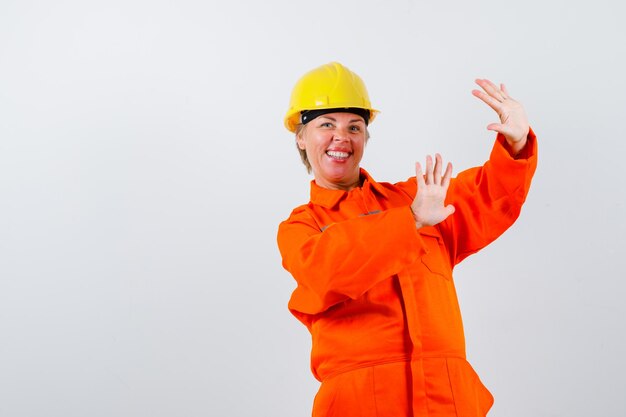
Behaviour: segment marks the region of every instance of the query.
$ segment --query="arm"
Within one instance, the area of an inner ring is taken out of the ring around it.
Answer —
[[[451,261],[456,264],[470,254],[477,251],[499,237],[518,217],[530,186],[537,162],[536,151],[536,137],[530,128],[524,107],[510,96],[504,84],[499,87],[487,79],[477,79],[476,82],[484,91],[473,90],[472,94],[484,102],[497,113],[501,123],[490,123],[486,128],[498,133],[489,161],[483,167],[471,169],[461,173],[450,187],[448,198],[459,210],[459,214],[450,218],[439,227],[447,235],[451,248]]]
[[[485,91],[472,90],[472,93],[496,111],[501,122],[488,124],[487,129],[499,132],[489,160],[483,167],[475,168],[462,172],[458,177],[450,181],[445,202],[454,214],[435,222],[446,242],[453,265],[490,243],[503,233],[518,217],[536,167],[536,138],[529,126],[525,111],[522,105],[510,97],[503,83],[499,88],[486,79],[475,80]],[[425,184],[418,170],[416,177],[397,185],[405,190],[409,196],[415,196],[414,207]],[[434,178],[437,183],[437,166],[442,164],[438,155]],[[430,182],[426,174],[426,186]]]
[[[489,159],[482,167],[474,168],[464,171],[451,181],[446,202],[455,206],[456,212],[438,226],[450,250],[453,265],[492,242],[514,223],[520,213],[530,187],[537,163],[537,147],[535,133],[530,129],[524,148],[514,157],[506,139],[502,134],[498,135]]]
[[[283,260],[283,266],[293,275],[298,285],[291,298],[289,305],[290,310],[302,320],[302,314],[310,315],[322,312],[336,304],[351,299],[356,299],[379,282],[392,276],[417,259],[423,251],[423,244],[415,226],[415,221],[409,207],[397,207],[377,214],[355,218],[332,224],[321,233],[317,224],[306,210],[295,210],[289,219],[280,224],[278,232],[278,244]]]

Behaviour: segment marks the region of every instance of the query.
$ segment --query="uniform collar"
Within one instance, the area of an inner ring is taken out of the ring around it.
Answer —
[[[332,208],[338,204],[343,199],[350,193],[348,191],[340,190],[335,190],[324,188],[316,184],[314,180],[311,181],[310,199],[311,203],[327,208]],[[386,198],[386,191],[384,187],[375,181],[365,169],[360,168],[360,178],[363,185],[354,189],[367,190],[372,189],[376,192]]]

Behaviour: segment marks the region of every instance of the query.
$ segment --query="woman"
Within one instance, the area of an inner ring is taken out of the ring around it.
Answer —
[[[465,359],[465,345],[460,311],[452,278],[453,267],[466,257],[492,242],[516,220],[526,197],[536,165],[536,138],[529,126],[523,107],[509,96],[503,84],[499,87],[487,80],[476,80],[483,91],[474,90],[473,94],[497,112],[501,121],[487,126],[498,134],[489,159],[482,167],[469,169],[452,178],[452,166],[448,163],[444,171],[441,155],[426,157],[425,173],[416,162],[416,176],[396,184],[376,182],[360,165],[368,135],[367,128],[376,115],[362,80],[354,73],[337,62],[311,70],[300,79],[293,90],[290,107],[285,118],[285,126],[296,135],[296,143],[304,164],[313,174],[310,202],[295,209],[278,228],[278,243],[284,266],[295,278],[297,286],[289,302],[290,311],[308,328],[312,336],[311,369],[321,385],[313,406],[313,416],[457,416],[464,417],[485,416],[492,405],[493,398]]]

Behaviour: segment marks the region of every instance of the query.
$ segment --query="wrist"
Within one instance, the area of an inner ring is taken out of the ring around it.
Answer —
[[[509,154],[514,158],[518,157],[519,155],[525,147],[527,142],[527,136],[523,138],[523,139],[515,141],[510,140],[507,138],[506,142],[508,146],[507,146]]]
[[[425,226],[424,222],[420,219],[418,217],[412,207],[411,208],[411,213],[417,230]]]

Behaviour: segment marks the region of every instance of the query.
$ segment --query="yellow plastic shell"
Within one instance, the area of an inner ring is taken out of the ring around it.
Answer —
[[[297,126],[300,122],[300,113],[304,110],[311,110],[354,107],[370,110],[370,124],[378,111],[373,109],[365,85],[359,76],[338,62],[332,62],[310,71],[300,78],[293,89],[288,110],[284,119],[284,125],[290,132],[295,132]]]

